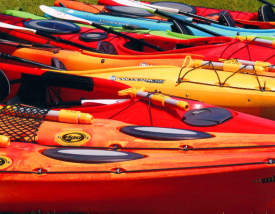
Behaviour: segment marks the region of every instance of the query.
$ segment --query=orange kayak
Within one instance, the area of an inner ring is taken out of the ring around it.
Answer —
[[[18,43],[7,43],[0,42],[0,51],[3,53],[7,53],[11,55],[50,65],[54,63],[51,61],[55,58],[62,62],[68,70],[86,70],[93,69],[108,68],[134,66],[138,66],[165,65],[169,65],[182,66],[184,59],[187,55],[191,55],[194,59],[201,59],[205,58],[201,55],[181,53],[173,54],[132,55],[121,55],[103,54],[94,52],[84,51],[76,51],[66,50],[58,48],[47,48],[23,47],[25,46]]]
[[[143,126],[154,126],[196,130],[201,131],[245,133],[271,134],[275,134],[275,125],[273,121],[223,108],[212,106],[192,99],[184,98],[169,97],[159,93],[149,93],[143,90],[142,87],[134,88],[129,88],[129,86],[115,81],[92,77],[83,77],[67,74],[69,71],[62,73],[53,72],[48,70],[5,63],[0,63],[0,68],[5,74],[10,83],[10,90],[4,88],[4,78],[1,78],[1,100],[8,104],[22,103],[24,104],[50,108],[67,108],[77,110],[83,112],[91,113],[98,118],[112,119]]]
[[[132,213],[198,213],[203,209],[205,213],[216,213],[220,212],[231,213],[261,213],[265,211],[273,214],[275,205],[274,179],[275,153],[275,136],[271,135],[200,132],[189,130],[142,126],[138,126],[117,121],[102,119],[93,119],[90,124],[74,124],[48,121],[33,119],[33,115],[27,118],[8,114],[7,112],[17,111],[19,107],[1,109],[1,120],[0,177],[0,211],[23,212],[38,210],[45,212],[65,212]],[[2,134],[14,130],[15,135],[9,135],[13,142],[9,143]],[[20,112],[36,112],[39,110],[28,107]],[[29,130],[22,134],[22,130]]]

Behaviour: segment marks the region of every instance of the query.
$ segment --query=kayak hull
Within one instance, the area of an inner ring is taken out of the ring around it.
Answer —
[[[32,151],[32,156],[24,161],[24,165],[31,163],[30,170],[23,169],[25,173],[12,173],[13,169],[9,169],[11,174],[0,172],[1,186],[1,211],[25,212],[38,210],[45,211],[67,212],[72,211],[76,212],[125,213],[131,212],[136,213],[198,213],[203,209],[205,213],[218,213],[227,212],[231,213],[246,212],[260,213],[265,212],[274,213],[274,190],[275,184],[273,180],[275,166],[266,164],[265,160],[275,154],[273,149],[258,149],[250,151],[230,151],[230,159],[227,155],[229,151],[207,152],[208,159],[215,157],[214,153],[220,153],[224,158],[224,162],[231,160],[232,164],[226,164],[218,166],[215,162],[211,163],[213,167],[196,167],[191,164],[189,168],[183,169],[185,165],[182,161],[181,167],[176,169],[139,171],[131,172],[131,164],[129,163],[124,166],[123,162],[115,165],[111,164],[104,164],[100,166],[62,162],[42,156],[40,151],[48,148],[28,144],[24,146],[25,150]],[[182,160],[187,154],[195,158],[206,152],[194,152],[190,154],[183,152],[162,152],[138,150],[142,154],[147,154],[147,158],[152,160],[156,157],[166,159],[170,157],[169,164],[174,167],[172,156],[182,156]],[[84,169],[105,168],[110,169],[103,173],[84,172],[80,167]],[[257,157],[250,160],[235,160],[234,157],[252,157],[255,153]],[[9,149],[22,152],[22,146],[16,144]],[[43,167],[43,174],[35,173],[37,166]],[[58,166],[51,165],[58,162],[64,172],[58,172]],[[126,170],[121,173],[114,173],[117,167]],[[1,148],[1,154],[10,155],[12,152],[5,152]],[[162,167],[155,162],[155,169]],[[71,172],[65,172],[68,165]],[[38,160],[36,165],[32,160]],[[133,164],[139,165],[137,161]],[[149,205],[143,207],[145,203]]]

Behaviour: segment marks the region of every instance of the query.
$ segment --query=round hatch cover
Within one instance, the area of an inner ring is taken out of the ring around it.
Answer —
[[[206,108],[191,110],[185,113],[182,121],[189,125],[196,126],[205,127],[209,126],[213,126],[221,124],[230,119],[233,117],[232,113],[226,109],[218,107],[208,107],[210,108]]]
[[[117,151],[103,150],[84,148],[55,148],[53,149],[48,149],[43,151],[42,154],[51,158],[52,158],[64,161],[82,163],[93,163],[97,164],[102,163],[109,163],[126,161],[139,159],[144,157],[144,156],[136,153],[128,152]]]
[[[184,129],[168,128],[162,127],[142,126],[126,126],[122,128],[121,127],[120,131],[129,135],[133,136],[147,139],[164,140],[180,140],[197,139],[208,138],[212,137],[210,134],[203,132],[191,130]]]
[[[103,32],[92,32],[88,33],[84,33],[80,34],[80,40],[87,42],[91,42],[103,40],[107,38],[107,33]]]

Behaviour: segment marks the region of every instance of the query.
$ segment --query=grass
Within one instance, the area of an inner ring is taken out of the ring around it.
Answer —
[[[203,0],[169,0],[171,1],[176,1],[194,5],[198,5],[207,7],[218,8],[235,10],[256,12],[259,7],[262,4],[256,0],[206,0],[208,1]],[[39,11],[38,7],[40,4],[49,5],[49,6],[53,5],[54,0],[5,0],[1,0],[0,8],[0,12],[1,12],[7,9],[22,9],[25,11],[31,12],[39,15],[43,14]],[[82,1],[91,3],[95,3],[98,1],[94,0],[80,0]],[[275,4],[275,0],[271,0],[269,1]]]

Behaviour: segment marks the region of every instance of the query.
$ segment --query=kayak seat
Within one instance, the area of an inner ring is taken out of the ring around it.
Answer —
[[[193,35],[193,32],[183,23],[179,20],[174,20],[175,19],[171,20],[168,20],[174,23],[173,24],[171,27],[172,28],[172,32],[173,32],[189,35]]]
[[[228,11],[221,11],[219,14],[218,22],[222,25],[233,27],[235,27],[235,23],[234,20],[231,15]]]
[[[98,50],[103,53],[110,54],[118,55],[117,54],[117,52],[115,47],[109,42],[103,41],[104,42],[99,41],[98,44],[97,50]]]
[[[161,1],[159,2],[151,2],[152,5],[167,7],[177,9],[183,12],[186,12],[196,14],[197,12],[196,8],[193,6],[181,3],[165,1]]]
[[[83,77],[79,76],[57,73],[48,71],[41,76],[34,75],[28,74],[21,74],[21,79],[12,81],[15,83],[20,83],[20,86],[16,96],[12,99],[8,101],[8,104],[21,103],[34,106],[43,107],[53,106],[58,104],[58,102],[62,102],[61,97],[58,95],[56,90],[52,90],[56,98],[58,98],[54,100],[49,98],[52,97],[49,93],[49,87],[61,87],[73,89],[77,89],[87,91],[92,91],[94,86],[92,78]]]
[[[8,98],[8,96],[10,92],[10,83],[4,72],[1,69],[0,72],[0,93],[1,91],[0,95],[0,99],[1,103],[7,96]]]
[[[63,64],[59,59],[53,57],[51,61],[51,66],[52,66],[59,69],[66,70],[67,70],[65,64],[64,66],[64,62]]]
[[[133,41],[130,41],[126,43],[125,42],[124,47],[125,47],[131,50],[134,50],[140,52],[144,52],[144,45],[137,43]]]
[[[192,126],[205,127],[218,125],[223,123],[233,118],[233,116],[231,112],[226,109],[218,107],[210,107],[208,108],[196,109],[188,111],[185,113],[182,121],[187,124]]]
[[[275,15],[273,10],[272,7],[266,4],[262,6],[261,6],[258,11],[258,20],[261,21],[275,21]]]

